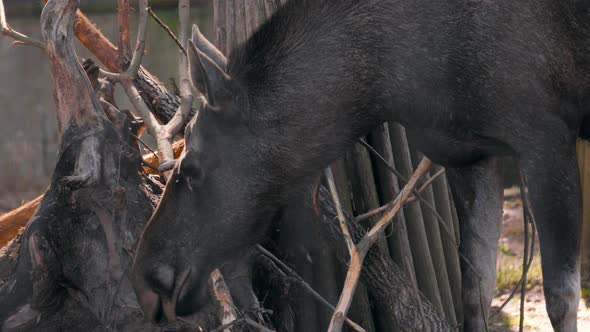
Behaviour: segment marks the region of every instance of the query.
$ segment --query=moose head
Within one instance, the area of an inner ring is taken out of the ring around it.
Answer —
[[[259,138],[248,126],[248,116],[251,106],[246,89],[226,72],[227,62],[224,56],[194,27],[188,50],[190,76],[194,87],[205,95],[207,101],[197,115],[190,121],[185,130],[185,149],[175,164],[160,202],[144,230],[138,246],[132,272],[132,280],[140,303],[147,317],[157,321],[163,317],[172,322],[177,315],[184,315],[197,311],[206,301],[207,278],[212,270],[230,259],[243,255],[245,251],[259,241],[267,227],[253,221],[269,220],[274,212],[267,203],[277,199],[271,196],[273,181],[268,175],[269,170],[260,165],[272,165],[271,154],[260,152],[265,150]]]

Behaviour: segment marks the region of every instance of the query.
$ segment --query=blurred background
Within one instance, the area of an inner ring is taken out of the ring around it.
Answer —
[[[58,140],[56,129],[55,108],[47,59],[41,50],[29,46],[13,45],[13,39],[0,37],[0,213],[8,211],[19,206],[24,201],[34,198],[44,191],[48,185],[55,163]],[[148,25],[146,54],[142,64],[164,82],[167,87],[171,87],[170,78],[177,80],[177,47],[160,26],[150,19]],[[16,30],[27,35],[40,39],[39,17],[42,7],[42,0],[4,0],[8,23]],[[116,43],[117,33],[116,0],[81,0],[81,9],[103,32],[112,41]],[[191,1],[191,19],[198,24],[207,37],[211,36],[213,13],[210,0]],[[150,5],[161,19],[175,32],[177,28],[177,1],[169,0],[151,0]],[[131,18],[132,42],[134,44],[137,16],[136,1],[130,1],[133,11]],[[119,107],[131,109],[131,105],[119,90],[117,94]],[[90,57],[89,53],[78,44],[78,53],[82,58]]]

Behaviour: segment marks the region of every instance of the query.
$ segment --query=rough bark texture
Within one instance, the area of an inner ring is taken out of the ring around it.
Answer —
[[[36,198],[24,204],[16,209],[0,215],[0,248],[6,246],[26,225],[37,209],[43,198],[44,193]],[[152,153],[149,153],[142,156],[144,161],[158,168],[159,162],[157,156]],[[178,157],[184,148],[184,141],[181,140],[173,144],[173,149],[175,157]],[[147,174],[158,175],[161,173],[149,167],[145,166],[142,168]]]

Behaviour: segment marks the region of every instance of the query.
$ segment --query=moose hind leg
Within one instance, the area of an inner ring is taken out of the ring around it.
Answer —
[[[484,331],[496,283],[496,259],[502,214],[503,192],[498,169],[498,159],[490,158],[467,167],[447,169],[447,173],[453,194],[460,225],[460,250],[463,256],[461,261],[462,279],[462,296],[464,316],[464,331]]]
[[[566,133],[561,136],[554,136],[535,143],[535,147],[530,147],[521,154],[521,164],[528,187],[529,196],[534,219],[538,228],[541,251],[543,282],[547,311],[553,327],[557,331],[576,331],[577,308],[579,303],[580,281],[579,253],[580,248],[581,212],[581,195],[578,170],[576,164],[574,139]]]

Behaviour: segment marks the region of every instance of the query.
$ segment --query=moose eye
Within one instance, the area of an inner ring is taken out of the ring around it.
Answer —
[[[187,162],[186,158],[184,158],[181,163],[179,170],[179,174],[183,181],[185,181],[191,190],[193,190],[193,187],[199,184],[202,180],[203,176],[203,172],[201,167],[195,162]]]

